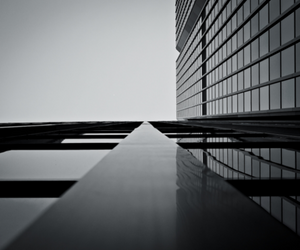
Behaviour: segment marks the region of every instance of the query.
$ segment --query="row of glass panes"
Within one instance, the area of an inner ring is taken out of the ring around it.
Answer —
[[[294,13],[292,13],[268,31],[261,35],[259,38],[252,42],[250,49],[250,45],[232,57],[233,64],[230,62],[219,66],[218,71],[221,72],[223,71],[225,76],[238,68],[242,67],[247,64],[266,54],[267,53],[288,42],[300,34],[300,8]],[[273,1],[262,8],[258,14],[257,14],[241,29],[225,44],[218,51],[214,56],[207,61],[207,66],[208,70],[212,69],[216,65],[228,56],[250,38],[250,30],[252,30],[251,35],[255,35],[257,32],[268,24],[268,20],[272,21],[276,16],[270,14],[270,18],[268,18],[268,7],[273,9],[272,5],[277,1]],[[179,86],[191,75],[192,71],[188,71],[184,79],[178,81]],[[214,42],[208,46],[208,54],[209,56],[214,49]],[[225,68],[227,64],[232,67],[228,68],[228,73]],[[223,30],[223,36],[225,33],[224,31],[229,29],[225,27]],[[267,17],[265,19],[259,18],[259,16]],[[290,3],[285,2],[289,8]],[[260,20],[260,28],[258,25],[258,20]],[[286,8],[282,8],[282,12],[286,10]],[[240,60],[236,60],[238,56]],[[188,68],[187,64],[184,68]],[[252,54],[250,51],[251,48]],[[230,57],[229,61],[231,61]],[[279,16],[279,9],[278,14]]]
[[[176,40],[178,40],[178,36],[182,34],[182,31],[190,13],[193,5],[194,5],[195,0],[191,0],[193,1],[183,1],[181,2],[185,4],[182,4],[181,8],[180,13],[178,13],[177,17],[180,17],[176,24]]]
[[[260,62],[255,64],[251,67],[247,68],[219,83],[213,86],[207,90],[207,100],[212,100],[223,96],[229,94],[261,84],[278,79],[300,71],[300,42],[295,46],[291,46],[282,51],[277,53],[270,57]],[[177,103],[185,102],[185,107],[190,104],[193,105],[199,104],[203,101],[196,96],[201,97],[201,95],[193,96],[201,90],[201,81],[199,81],[183,93],[178,92]],[[213,76],[215,76],[210,74],[207,78],[208,85],[215,80]],[[195,102],[189,102],[184,99],[194,98]]]
[[[207,35],[202,38],[199,32],[197,35],[196,40],[193,34],[189,38],[194,40],[189,48],[189,52],[191,52],[186,55],[190,57],[190,55],[198,54],[192,51],[197,47],[199,42],[203,39],[211,43],[210,46],[214,45],[216,44],[216,49],[218,46],[217,41],[221,43],[226,37],[222,37],[222,30],[218,37],[211,41],[212,36],[219,31],[219,27],[224,23],[232,12],[237,6],[237,1],[230,1],[227,6],[222,12],[218,19],[215,20],[216,15],[219,11],[220,6],[217,4],[210,15],[209,15],[205,25],[205,27],[209,27],[214,19],[214,22],[214,23],[210,29],[208,30]],[[250,13],[250,0],[248,0],[244,5],[239,8],[239,12],[233,16],[223,30],[227,30],[228,28],[227,36],[230,36],[232,31],[234,31],[237,27],[243,20],[243,16],[247,17]],[[257,7],[258,3],[252,3],[252,11]],[[178,72],[181,72],[181,76],[184,72],[184,70],[178,68]],[[196,57],[191,56],[188,60],[191,61]],[[185,59],[184,62],[188,62]],[[187,67],[190,65],[186,65],[186,69]],[[192,32],[197,32],[195,30]],[[210,56],[211,53],[207,55]],[[229,29],[230,26],[230,31]]]
[[[268,31],[264,33],[250,44],[231,57],[225,62],[208,75],[208,84],[213,83],[250,63],[255,60],[273,50],[295,38],[295,33],[298,37],[300,34],[300,23],[295,26],[297,26],[296,31],[294,31],[295,15],[296,14],[292,13]],[[200,78],[202,74],[202,69],[201,67],[195,71],[191,70],[187,71],[185,77],[178,81],[178,85],[182,85],[182,92]],[[225,45],[211,58],[207,62],[207,68],[209,69],[213,68],[213,65],[219,63],[219,56],[223,55],[226,56],[227,45],[230,44],[231,46],[231,41],[236,35]],[[193,72],[195,76],[188,80],[188,84],[184,84],[184,87],[182,84]],[[296,11],[299,21],[300,19],[300,8]],[[194,67],[190,69],[196,69]],[[223,57],[220,58],[223,60]]]

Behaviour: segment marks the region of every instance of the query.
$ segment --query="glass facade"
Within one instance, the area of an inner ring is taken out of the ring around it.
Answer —
[[[300,96],[297,78],[300,74],[299,52],[300,48],[300,5],[299,1],[274,0],[270,1],[242,1],[208,0],[204,5],[184,45],[176,62],[177,72],[177,118],[216,117],[230,115],[243,116],[253,112],[260,114],[273,112],[278,113],[290,111],[299,111]]]

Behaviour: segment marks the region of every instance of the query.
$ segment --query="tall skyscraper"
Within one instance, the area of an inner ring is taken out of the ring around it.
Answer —
[[[300,108],[300,38],[300,5],[299,1],[289,0],[274,0],[270,1],[248,0],[244,1],[238,0],[227,1],[223,0],[195,1],[178,1],[176,3],[176,47],[180,54],[176,62],[177,72],[177,118],[186,118],[230,117],[269,116],[282,116],[299,114]]]

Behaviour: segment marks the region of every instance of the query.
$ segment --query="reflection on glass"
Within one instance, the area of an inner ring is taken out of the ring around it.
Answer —
[[[296,80],[296,107],[300,107],[300,77],[297,77]]]
[[[252,111],[258,111],[259,109],[259,94],[258,89],[254,89],[253,91],[252,89]]]
[[[117,143],[123,140],[124,139],[112,139],[108,138],[98,139],[83,139],[79,138],[81,139],[65,139],[61,142],[64,143]]]
[[[268,110],[269,108],[269,86],[265,86],[265,87],[260,88],[260,110]]]
[[[294,94],[295,90],[294,85],[294,79],[290,79],[282,82],[282,97],[281,95],[282,101],[282,108],[290,108],[294,107]]]
[[[269,63],[268,59],[266,59],[264,60],[259,63],[260,67],[260,83],[263,83],[268,81],[269,79]]]
[[[252,81],[250,82],[252,82],[252,86],[254,86],[258,84],[259,82],[258,66],[258,64],[256,64],[251,67],[251,72],[252,78],[251,76]]]
[[[47,209],[51,205],[58,199],[56,198],[0,198],[0,233],[1,237],[0,244],[0,249],[2,249],[27,227]]]
[[[245,92],[244,96],[245,94],[245,111],[248,112],[246,111],[251,111],[251,104],[250,93],[251,95],[250,91],[246,92]]]
[[[260,11],[259,13],[260,29],[260,30],[264,28],[268,23],[268,7],[269,7],[267,3]]]
[[[270,31],[270,51],[271,51],[279,47],[280,45],[280,25],[278,22],[278,24],[271,28]]]
[[[276,55],[270,57],[270,80],[276,79],[280,77],[280,53],[279,53],[275,54]]]
[[[79,179],[100,161],[110,150],[50,150],[52,151],[44,150],[37,150],[39,151],[31,150],[21,150],[19,151],[7,151],[0,154],[0,175],[2,179],[37,179],[41,180],[46,179]]]
[[[292,46],[286,49],[281,52],[281,62],[282,72],[282,76],[285,76],[294,73],[294,46]]]
[[[282,44],[284,44],[289,41],[293,39],[294,37],[294,12],[287,17],[281,21],[281,38]]]
[[[258,31],[258,14],[256,14],[251,20],[251,36],[254,36]]]
[[[258,39],[254,40],[251,44],[252,60],[253,61],[257,59],[258,57],[259,48],[258,47]]]
[[[270,8],[270,22],[274,20],[275,18],[279,16],[280,12],[280,0],[273,0],[269,2]]]

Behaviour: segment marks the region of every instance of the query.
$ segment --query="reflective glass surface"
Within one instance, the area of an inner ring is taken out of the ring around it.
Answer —
[[[281,99],[282,97],[282,108],[290,108],[294,107],[295,98],[294,97],[295,90],[294,83],[294,79],[289,79],[291,80],[283,81],[282,84],[282,94]]]
[[[279,109],[280,107],[280,102],[281,98],[280,93],[280,83],[276,83],[271,85],[270,86],[270,109]]]
[[[294,73],[294,66],[295,68],[294,59],[294,46],[292,46],[286,49],[281,52],[281,62],[282,72],[282,76],[285,76]]]
[[[294,13],[291,14],[281,21],[281,38],[282,44],[284,44],[289,41],[293,39],[294,37]]]

